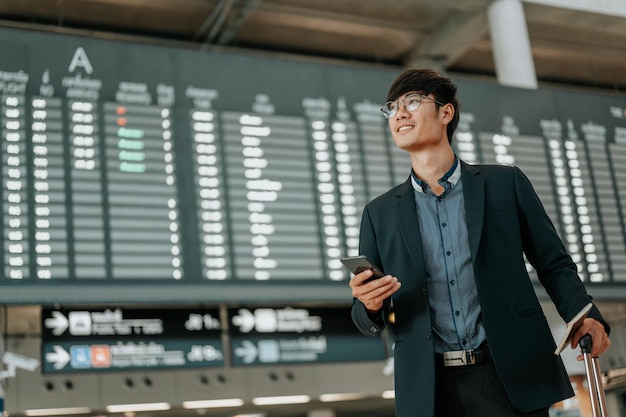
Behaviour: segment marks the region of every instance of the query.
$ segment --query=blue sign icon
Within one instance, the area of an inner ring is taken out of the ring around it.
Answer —
[[[71,367],[75,369],[81,369],[90,368],[91,366],[90,350],[89,346],[81,345],[76,346],[72,346],[70,349],[71,363]]]

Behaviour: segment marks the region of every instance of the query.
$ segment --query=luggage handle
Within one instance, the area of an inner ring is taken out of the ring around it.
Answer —
[[[591,352],[592,342],[591,335],[587,334],[579,340],[579,346],[583,355],[585,365],[591,403],[593,417],[607,417],[606,403],[600,368],[598,357],[592,357]]]

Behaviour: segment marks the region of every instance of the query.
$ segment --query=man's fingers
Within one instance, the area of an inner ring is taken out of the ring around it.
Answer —
[[[353,287],[353,296],[358,299],[370,310],[377,310],[381,308],[385,299],[386,299],[394,293],[400,288],[400,284],[396,277],[388,275],[387,276],[370,282]]]
[[[610,347],[610,341],[602,323],[594,319],[586,318],[572,339],[571,347],[575,349],[579,344],[580,339],[587,334],[589,334],[591,338],[591,352],[592,357],[598,357]],[[579,355],[577,360],[582,360],[584,356]]]
[[[368,279],[373,275],[373,271],[368,269],[358,274],[353,275],[351,279],[350,278],[349,286],[354,289],[355,288],[363,284],[364,281]]]

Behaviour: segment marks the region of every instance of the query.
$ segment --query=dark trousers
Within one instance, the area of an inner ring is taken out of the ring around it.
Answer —
[[[529,413],[523,413],[515,409],[508,398],[494,367],[490,362],[472,365],[455,367],[444,367],[440,364],[436,368],[436,385],[435,416],[440,417],[548,417],[548,408]]]

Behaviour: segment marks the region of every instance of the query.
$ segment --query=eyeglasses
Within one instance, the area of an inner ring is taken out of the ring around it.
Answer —
[[[380,109],[384,116],[384,117],[388,119],[396,115],[399,109],[400,101],[405,105],[404,106],[407,111],[413,111],[418,109],[422,103],[422,99],[426,99],[442,106],[445,104],[426,96],[418,93],[413,93],[407,95],[404,99],[386,102]]]

